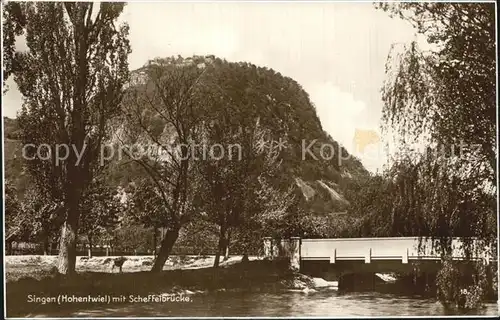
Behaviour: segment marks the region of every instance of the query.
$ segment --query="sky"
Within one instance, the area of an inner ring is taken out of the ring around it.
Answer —
[[[121,18],[129,24],[132,52],[129,58],[130,69],[136,69],[154,57],[205,55],[212,55],[232,61],[247,61],[260,66],[266,66],[296,80],[309,94],[325,131],[361,160],[364,166],[374,173],[386,162],[386,156],[376,144],[367,147],[364,152],[356,151],[353,145],[355,129],[379,131],[382,105],[380,90],[385,76],[385,63],[392,43],[407,43],[415,39],[415,30],[406,22],[375,9],[371,3],[365,2],[342,3],[338,2],[197,2],[154,2],[146,3],[134,2],[127,5]],[[3,115],[14,118],[21,105],[21,97],[13,80],[8,79],[9,90],[4,96]]]

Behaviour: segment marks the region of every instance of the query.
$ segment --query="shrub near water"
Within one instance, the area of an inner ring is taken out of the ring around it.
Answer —
[[[445,260],[437,276],[436,282],[437,286],[437,296],[440,302],[447,306],[454,306],[463,309],[475,309],[482,306],[489,284],[487,274],[487,267],[481,263],[475,263],[470,265],[472,273],[471,277],[465,277],[459,268],[457,263],[450,260]]]

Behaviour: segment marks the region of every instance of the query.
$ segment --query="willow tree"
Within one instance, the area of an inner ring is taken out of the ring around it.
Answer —
[[[92,3],[43,3],[29,2],[25,3],[7,3],[12,9],[4,11],[5,27],[4,39],[12,47],[13,35],[24,35],[28,50],[9,55],[7,63],[23,97],[23,105],[19,115],[19,121],[22,133],[22,141],[25,146],[32,145],[26,149],[27,166],[36,183],[40,188],[48,191],[55,202],[62,201],[64,205],[64,221],[61,230],[58,270],[65,275],[75,272],[76,252],[76,239],[80,218],[79,204],[84,193],[100,163],[98,159],[102,142],[106,139],[108,120],[118,113],[122,92],[122,88],[128,76],[128,66],[127,57],[130,51],[127,24],[118,26],[117,21],[124,7],[124,3],[101,3],[97,6]],[[43,144],[50,145],[36,155],[37,147]],[[58,151],[60,160],[55,159]]]
[[[434,156],[434,162],[417,158],[412,162],[428,168],[420,170],[418,179],[423,183],[428,179],[438,179],[444,186],[431,189],[441,194],[439,199],[432,197],[421,210],[425,211],[425,218],[435,236],[452,236],[442,228],[448,228],[447,215],[456,220],[452,223],[457,226],[467,222],[471,217],[466,210],[458,210],[460,200],[447,198],[452,190],[444,187],[451,181],[461,188],[460,192],[484,196],[495,194],[496,168],[496,100],[495,8],[494,4],[426,3],[407,3],[403,4],[381,4],[381,8],[410,22],[429,44],[424,50],[416,41],[400,48],[394,45],[389,56],[386,67],[386,80],[382,89],[384,130],[393,130],[405,146],[414,142],[423,142],[431,148],[425,154]],[[490,215],[496,212],[493,201],[491,210],[483,210],[481,214]],[[475,216],[474,219],[496,221],[491,217]],[[484,235],[483,230],[475,230],[477,236]],[[403,197],[403,201],[409,201],[410,197]],[[452,207],[447,201],[454,202]]]
[[[412,23],[428,42],[429,46],[424,50],[415,42],[403,47],[394,46],[389,56],[386,68],[387,78],[382,90],[382,95],[384,103],[383,118],[385,125],[395,130],[405,142],[412,142],[426,136],[429,142],[449,148],[453,146],[465,153],[474,155],[474,159],[484,163],[486,179],[494,183],[496,176],[496,83],[495,5],[491,3],[476,4],[470,3],[406,3],[404,4],[385,4],[381,7]]]
[[[403,230],[434,239],[435,248],[442,254],[445,266],[438,276],[439,290],[450,294],[439,294],[440,298],[445,300],[460,295],[453,286],[446,286],[447,265],[453,264],[450,258],[452,237],[465,237],[462,243],[469,258],[478,253],[469,240],[477,238],[496,248],[496,203],[495,199],[497,171],[496,164],[496,80],[495,5],[486,3],[399,3],[378,5],[383,9],[411,23],[427,42],[425,47],[415,41],[403,47],[393,46],[386,65],[386,80],[382,89],[384,130],[394,132],[403,148],[402,153],[415,152],[407,146],[413,142],[424,143],[427,147],[423,154],[417,150],[416,157],[405,154],[401,160],[397,157],[392,168],[394,192],[392,216]],[[484,290],[480,282],[474,280],[468,290],[479,294],[467,295],[467,299],[473,296],[482,297]],[[471,262],[479,275],[482,268]]]

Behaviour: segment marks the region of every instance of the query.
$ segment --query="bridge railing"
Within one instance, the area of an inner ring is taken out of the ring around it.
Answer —
[[[388,260],[401,259],[403,263],[407,263],[408,260],[425,259],[439,260],[441,257],[436,240],[426,239],[421,240],[417,237],[391,237],[387,238],[356,238],[334,239],[302,239],[300,254],[302,260],[330,260],[331,264],[338,260],[364,260],[369,263],[372,260]],[[484,259],[489,260],[491,256],[491,250],[485,246],[484,242],[477,240],[472,240],[471,245],[472,259]],[[452,258],[457,260],[466,259],[466,251],[463,244],[463,240],[459,238],[454,238],[451,245],[452,249]]]

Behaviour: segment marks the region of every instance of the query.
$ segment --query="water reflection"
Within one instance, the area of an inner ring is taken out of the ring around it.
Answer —
[[[344,316],[432,316],[453,314],[448,311],[438,302],[434,300],[415,297],[376,293],[343,293],[335,291],[325,291],[308,294],[298,293],[269,294],[265,293],[245,293],[223,292],[193,296],[193,302],[187,303],[143,304],[131,304],[74,312],[72,316],[100,317],[109,316],[184,316],[198,317],[205,316],[252,316],[256,317],[293,316],[327,317]],[[485,308],[476,311],[472,314],[494,316],[498,315],[497,305],[493,303],[488,303]]]

